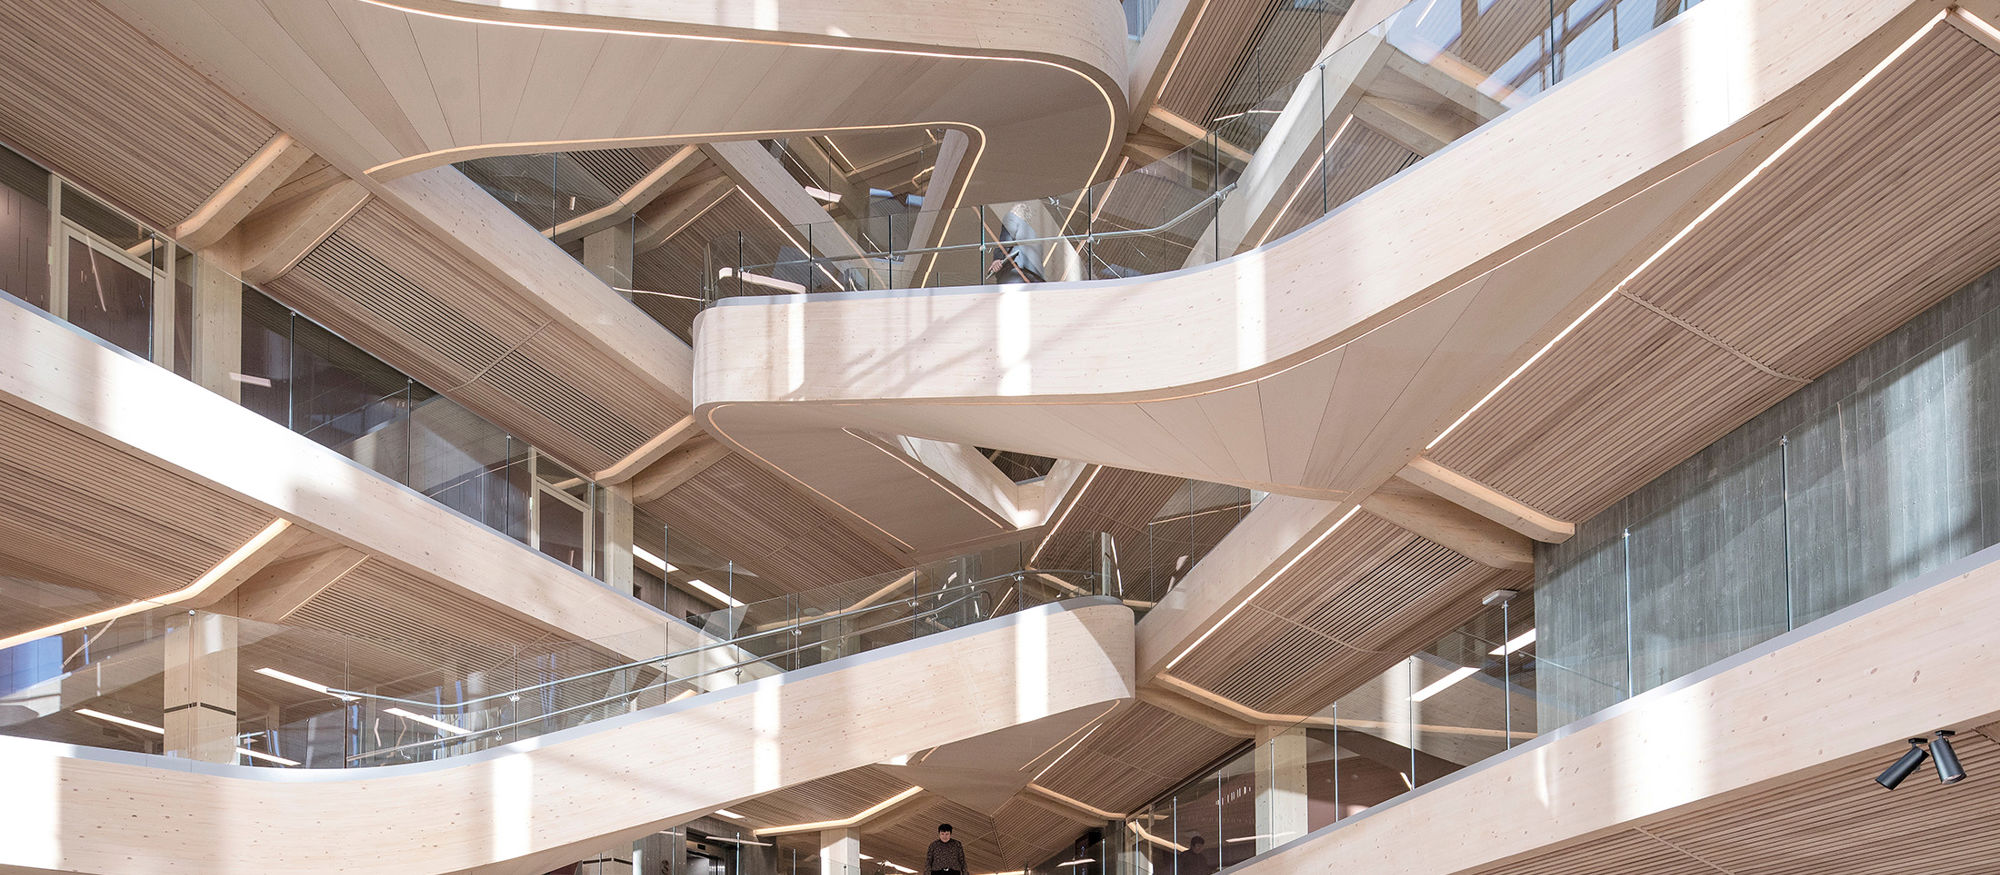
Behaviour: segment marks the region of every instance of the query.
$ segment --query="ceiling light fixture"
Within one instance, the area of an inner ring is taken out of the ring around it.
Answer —
[[[74,712],[80,715],[107,722],[147,732],[156,735],[164,736],[165,730],[161,727],[98,711],[88,708],[77,708]]]
[[[1929,750],[1941,783],[1946,784],[1953,784],[1963,780],[1967,776],[1949,740],[1955,733],[1950,730],[1937,730],[1929,744]]]
[[[323,684],[304,679],[294,675],[268,667],[255,669],[255,673],[280,681],[326,695],[332,696],[343,701],[355,701],[356,697],[337,692]]]
[[[714,813],[721,816],[733,819],[740,820],[746,819],[743,815],[726,809],[717,809]]]
[[[291,766],[295,767],[301,765],[298,761],[241,747],[237,747],[235,752],[243,756],[284,766]]]
[[[838,204],[842,200],[841,195],[815,186],[803,186],[805,193],[823,202],[830,204]]]
[[[635,545],[632,550],[634,556],[654,566],[664,572],[679,571],[677,567],[667,562],[662,558],[643,548]]]
[[[1082,858],[1080,859],[1057,864],[1058,867],[1073,867],[1096,862],[1095,858]]]
[[[736,599],[704,581],[697,578],[690,578],[687,584],[731,608],[745,607],[745,603]]]
[[[1420,690],[1411,697],[1411,701],[1420,703],[1436,695],[1444,690],[1477,673],[1479,669],[1475,667],[1461,667],[1448,674],[1444,677]]]
[[[467,735],[473,731],[439,720],[410,712],[400,708],[392,707],[385,709],[385,712],[411,721],[433,727],[445,732],[456,735]]]
[[[1926,740],[1922,738],[1910,738],[1909,742],[1911,746],[1891,766],[1874,780],[1886,789],[1893,790],[1928,758],[1929,754],[1925,747]]]
[[[1500,656],[1518,652],[1524,648],[1535,643],[1537,635],[1537,630],[1532,628],[1499,647],[1489,651],[1489,655]]]

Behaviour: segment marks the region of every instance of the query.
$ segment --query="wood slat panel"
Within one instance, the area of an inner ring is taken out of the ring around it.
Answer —
[[[1628,299],[1613,299],[1431,453],[1437,461],[1563,519],[1586,517],[1633,490],[1803,385],[1796,379],[1815,377],[2000,262],[2000,202],[1981,181],[2000,147],[2000,98],[1984,85],[2000,74],[2000,57],[1948,26],[1934,31],[1630,284],[1633,296],[1714,338],[1714,343]]]
[[[843,583],[897,569],[902,564],[853,534],[829,513],[750,460],[734,454],[706,469],[703,473],[644,508],[675,530],[728,556],[787,591],[797,591]]]
[[[1939,784],[1926,766],[1894,792],[1885,792],[1870,780],[1876,759],[1863,766],[1842,765],[1805,774],[1719,804],[1683,812],[1548,853],[1474,871],[1479,875],[1581,875],[1585,873],[1624,872],[1754,875],[1896,875],[1919,872],[1931,875],[1990,873],[2000,855],[2000,829],[1992,824],[1990,813],[2000,802],[2000,783],[1973,779],[1954,785]],[[1962,762],[1994,761],[2000,746],[1981,734],[1961,734],[1953,740]],[[1893,743],[1880,749],[1879,763],[1888,764],[1905,745]]]
[[[0,492],[0,552],[15,569],[33,568],[37,578],[132,599],[157,596],[189,585],[273,521],[271,516],[247,502],[175,474],[150,461],[51,422],[11,404],[0,404],[0,479],[9,485]]]
[[[90,0],[48,0],[44,2],[0,4],[0,66],[9,71],[9,87],[0,90],[0,130],[12,144],[125,207],[156,227],[171,227],[185,219],[278,131],[275,127],[116,16]]]

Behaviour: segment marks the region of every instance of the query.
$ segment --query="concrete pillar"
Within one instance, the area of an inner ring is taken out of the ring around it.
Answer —
[[[241,402],[240,385],[231,375],[241,371],[243,301],[241,281],[225,271],[210,258],[200,257],[195,267],[193,289],[193,335],[191,348],[194,382],[234,402]]]
[[[164,751],[167,755],[217,763],[236,763],[237,701],[237,657],[238,619],[199,611],[170,615],[164,640]]]
[[[686,843],[685,836],[680,827],[647,835],[635,842],[633,850],[633,870],[636,875],[681,875],[687,871]]]
[[[626,220],[584,237],[583,265],[602,281],[616,289],[626,290],[632,288],[633,256],[633,222]],[[631,298],[629,291],[621,291],[621,295]]]
[[[766,844],[743,844],[738,847],[738,863],[736,875],[779,875],[778,859],[779,855],[774,840],[762,839]],[[754,840],[752,835],[739,834],[742,839]]]
[[[856,829],[837,829],[822,831],[820,845],[820,875],[860,875],[862,862],[860,858],[860,831]]]
[[[1304,835],[1308,830],[1307,762],[1307,737],[1303,727],[1259,727],[1253,759],[1256,800],[1256,852],[1262,853]]]

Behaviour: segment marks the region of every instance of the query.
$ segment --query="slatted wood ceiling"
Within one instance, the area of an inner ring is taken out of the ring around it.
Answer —
[[[38,0],[0,4],[0,66],[8,70],[9,86],[0,90],[0,129],[11,144],[127,208],[156,227],[172,227],[188,216],[278,132],[274,127],[113,14],[89,0]]]
[[[272,517],[240,500],[166,470],[156,464],[8,403],[0,405],[0,479],[9,485],[0,492],[0,548],[14,568],[34,568],[38,579],[85,587],[129,600],[157,596],[188,586],[272,522]]]
[[[2000,858],[2000,833],[1990,814],[2000,806],[2000,782],[1978,779],[1977,764],[2000,762],[2000,746],[1982,734],[1960,734],[1953,745],[1974,776],[1956,785],[1942,785],[1923,769],[1892,793],[1872,783],[1873,770],[1887,764],[1907,745],[1887,744],[1862,764],[1842,764],[1799,775],[1727,801],[1680,812],[1555,851],[1468,871],[1468,875],[1577,875],[1615,872],[1756,875],[1989,875]]]
[[[1100,533],[1112,533],[1124,559],[1126,553],[1139,560],[1144,558],[1145,527],[1187,482],[1181,478],[1117,468],[1102,467],[1072,488],[1068,511],[1059,509],[1057,525],[1047,531],[1035,554],[1035,566],[1048,569],[1093,570],[1099,566]]]
[[[2000,57],[1954,30],[1942,28],[1928,36],[1633,283],[1631,294],[1737,349],[1736,355],[1627,298],[1613,299],[1431,453],[1438,462],[1563,519],[1587,518],[1803,385],[1798,379],[1816,376],[2000,262],[2000,200],[1983,180],[2000,155],[2000,94],[1989,86],[2000,74]]]
[[[659,247],[634,254],[633,282],[636,289],[700,298],[704,295],[703,266],[710,264],[710,246],[727,246],[716,251],[725,263],[734,263],[737,235],[744,234],[751,252],[774,251],[784,240],[769,218],[763,215],[740,189],[733,189]],[[692,301],[637,294],[633,302],[685,341],[691,338],[691,323],[701,307]]]
[[[1143,703],[1135,703],[1106,719],[1084,742],[1040,776],[1037,784],[1108,811],[1130,812],[1239,745],[1242,741]]]
[[[1177,677],[1248,706],[1273,713],[1311,714],[1357,687],[1483,609],[1479,597],[1492,589],[1528,587],[1530,573],[1496,571],[1367,513],[1360,513],[1192,652],[1173,672]]]
[[[686,411],[642,387],[648,384],[549,315],[537,312],[492,291],[493,281],[476,265],[451,250],[386,205],[374,201],[304,258],[294,271],[268,284],[266,290],[419,379],[573,466],[589,471],[610,466],[668,427]]]
[[[784,589],[796,591],[833,585],[901,568],[902,563],[852,533],[825,510],[747,458],[732,454],[644,509],[696,541],[710,546]]]

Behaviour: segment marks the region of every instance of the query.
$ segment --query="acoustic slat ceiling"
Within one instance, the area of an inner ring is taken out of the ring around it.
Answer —
[[[1189,776],[1242,742],[1146,704],[1136,702],[1105,720],[1088,738],[1036,779],[1036,783],[1067,796],[1108,811],[1130,812]]]
[[[271,517],[246,503],[161,468],[156,464],[10,404],[0,404],[0,478],[9,486],[0,492],[0,552],[11,567],[35,569],[39,579],[80,586],[130,599],[158,596],[191,584],[273,521]]]
[[[11,144],[78,180],[158,227],[171,227],[186,218],[277,133],[277,129],[100,5],[86,0],[39,0],[0,4],[0,66],[8,70],[9,86],[0,90],[0,130]]]
[[[371,202],[285,276],[266,285],[269,291],[405,371],[572,466],[589,471],[611,466],[686,413],[666,398],[643,391],[648,384],[559,321],[493,292],[494,279],[384,204]]]
[[[797,591],[838,584],[900,568],[902,563],[853,534],[829,513],[753,462],[739,455],[730,455],[660,499],[645,505],[646,510],[696,541],[720,551],[786,590]]]
[[[2000,261],[2000,198],[1968,180],[2000,158],[2000,97],[1982,85],[2000,75],[2000,57],[1950,27],[1929,35],[1632,282],[1629,297],[1614,298],[1432,451],[1435,461],[1563,519],[1585,518],[1653,478]]]
[[[1892,760],[1905,745],[1892,743],[1863,765],[1841,764],[1795,776],[1723,802],[1676,813],[1548,853],[1475,870],[1476,875],[1578,875],[1613,872],[1755,875],[1905,875],[1985,875],[2000,857],[2000,829],[1993,828],[1990,814],[2000,803],[2000,783],[1972,779],[1944,786],[1923,770],[1893,792],[1886,792],[1872,782],[1873,769]],[[2000,746],[1982,734],[1966,733],[1953,740],[1962,760],[1970,765],[2000,758]]]

